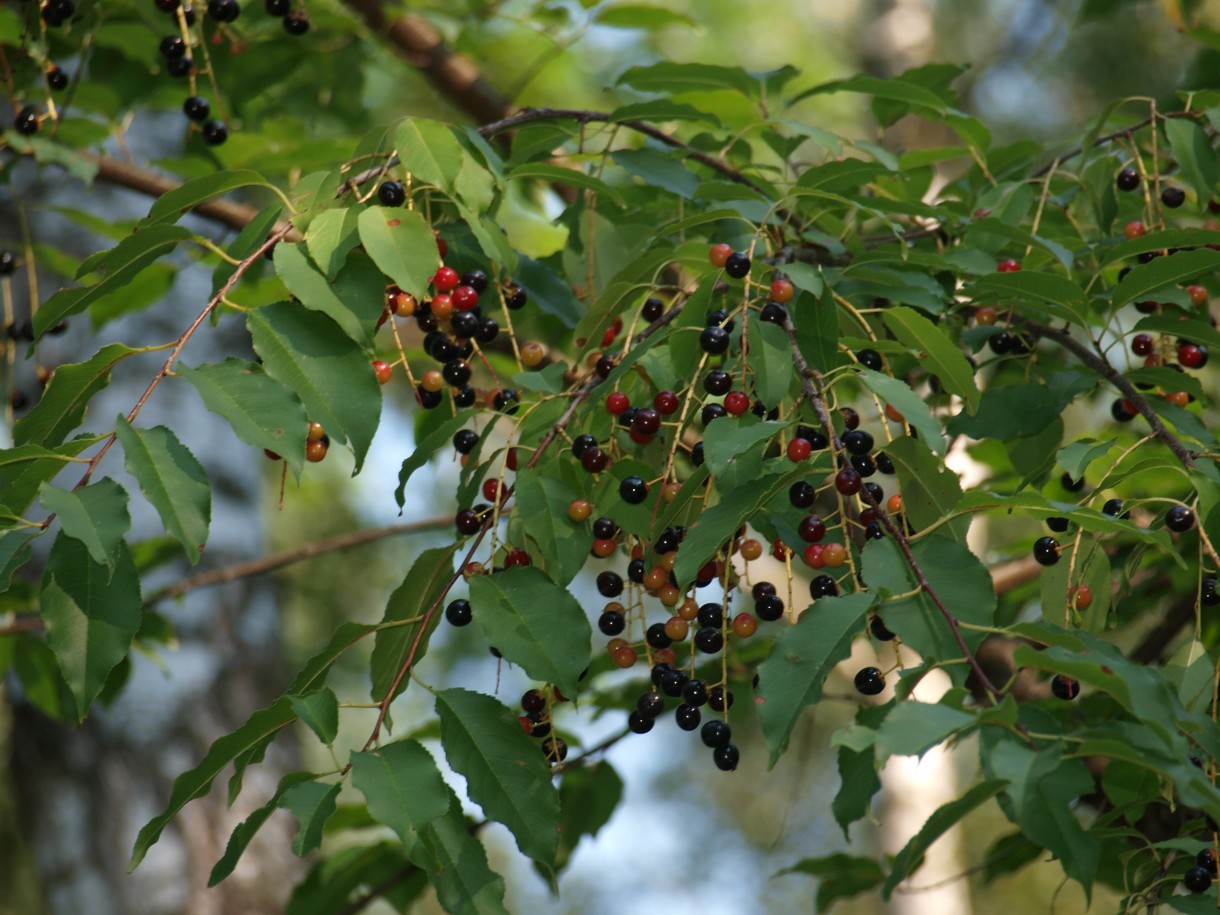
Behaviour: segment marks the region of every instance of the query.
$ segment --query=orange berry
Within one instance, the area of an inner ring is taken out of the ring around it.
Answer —
[[[607,643],[606,648],[608,654],[612,655],[616,652],[630,647],[630,643],[626,639],[619,637],[613,638]]]
[[[981,306],[975,310],[975,320],[978,325],[994,325],[998,318],[998,310],[991,306]]]
[[[568,507],[568,515],[571,520],[576,523],[580,523],[585,521],[591,516],[592,510],[592,504],[586,500],[578,499],[572,501]]]
[[[325,434],[325,429],[321,424],[314,422],[310,422],[307,433],[307,442],[317,442],[324,438]]]
[[[1165,400],[1174,405],[1180,407],[1184,407],[1188,405],[1189,401],[1189,394],[1186,392],[1175,392],[1165,395]]]
[[[653,664],[664,664],[676,665],[677,661],[676,655],[672,648],[666,648],[653,651]]]
[[[320,462],[325,458],[328,450],[325,440],[312,440],[306,443],[306,459],[310,462]]]
[[[824,566],[828,568],[836,568],[842,565],[847,559],[847,552],[844,546],[837,542],[830,542],[823,545],[821,560]]]
[[[795,296],[795,290],[793,284],[786,279],[776,279],[771,283],[770,292],[771,300],[780,304],[786,304]]]
[[[445,382],[442,375],[439,371],[431,370],[423,374],[420,380],[421,386],[426,390],[432,392],[439,392],[444,388]]]
[[[1081,610],[1087,609],[1093,603],[1093,594],[1090,587],[1082,584],[1074,588],[1069,591],[1069,598],[1076,609]]]
[[[891,405],[887,404],[885,408],[885,414],[889,420],[899,423],[904,423],[905,419],[904,415]]]
[[[1187,287],[1186,290],[1190,297],[1191,304],[1197,307],[1201,307],[1206,306],[1209,300],[1209,293],[1206,287],[1198,284],[1194,284]]]
[[[894,494],[887,499],[886,509],[889,514],[893,515],[900,514],[903,509],[902,496],[899,494]]]
[[[682,598],[682,593],[675,587],[671,584],[667,584],[662,587],[658,593],[658,598],[664,606],[673,607],[677,605]]]
[[[757,620],[751,613],[743,612],[736,615],[732,621],[732,627],[735,634],[742,638],[748,638],[755,634],[758,625]]]
[[[1143,222],[1139,220],[1134,220],[1124,225],[1124,234],[1127,239],[1134,239],[1146,235],[1146,228]]]
[[[438,319],[442,319],[450,317],[453,313],[455,309],[452,298],[448,293],[442,293],[437,295],[431,300],[430,307],[431,314]]]
[[[629,646],[616,651],[611,657],[615,665],[620,668],[625,669],[632,667],[638,662],[638,652],[633,648]]]
[[[524,343],[520,348],[520,356],[523,365],[530,368],[536,367],[543,361],[545,354],[544,348],[539,343],[533,342]]]
[[[759,559],[762,554],[762,545],[758,540],[751,538],[741,542],[740,553],[742,557],[748,561],[753,561]]]
[[[699,605],[693,598],[687,597],[677,608],[677,614],[684,620],[688,622],[697,618]]]
[[[615,551],[617,547],[617,543],[613,540],[594,539],[592,549],[593,554],[599,558],[606,558],[612,555]]]
[[[672,571],[676,564],[677,558],[677,552],[673,551],[662,556],[659,562],[660,567],[666,571],[667,573]]]
[[[659,566],[655,566],[645,573],[642,583],[646,590],[655,592],[660,590],[668,581],[668,571]]]
[[[673,616],[665,624],[665,633],[672,641],[679,642],[685,640],[689,631],[689,626],[688,621],[680,616]]]
[[[681,489],[681,484],[674,482],[669,482],[664,485],[662,489],[662,497],[666,503],[672,503],[679,493]]]
[[[400,317],[409,317],[415,314],[417,307],[416,299],[411,294],[400,291],[393,296],[392,303],[392,308],[395,314]]]
[[[709,259],[712,265],[718,268],[722,268],[733,251],[730,245],[723,243],[712,245],[709,251]]]

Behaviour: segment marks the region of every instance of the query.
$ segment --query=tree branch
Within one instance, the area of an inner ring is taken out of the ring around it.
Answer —
[[[417,68],[442,95],[477,123],[483,124],[503,118],[511,108],[510,103],[484,79],[478,68],[472,61],[448,48],[435,28],[421,17],[406,12],[390,19],[379,0],[344,0],[345,4],[359,14],[370,30],[386,39],[413,66]]]

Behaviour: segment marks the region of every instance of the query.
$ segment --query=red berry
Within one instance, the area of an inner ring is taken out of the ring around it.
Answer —
[[[1146,356],[1153,352],[1154,346],[1154,340],[1152,336],[1148,334],[1138,334],[1131,340],[1131,347],[1133,354],[1141,356]]]
[[[624,394],[620,392],[614,392],[607,396],[606,401],[606,408],[609,413],[616,416],[623,414],[630,406],[629,398]]]
[[[862,478],[859,472],[853,468],[849,467],[839,471],[835,478],[835,485],[837,490],[844,495],[853,495],[859,492],[862,487]]]
[[[455,269],[448,267],[441,267],[436,273],[433,278],[432,284],[439,292],[448,292],[456,288],[460,282],[460,277]]]
[[[719,243],[711,247],[709,251],[709,259],[713,266],[719,268],[723,267],[729,256],[734,252],[730,245],[723,243]]]
[[[1195,344],[1189,343],[1184,343],[1178,349],[1178,362],[1183,366],[1189,368],[1200,368],[1206,361],[1206,353],[1204,349]]]
[[[490,478],[485,480],[482,486],[482,493],[484,498],[490,502],[496,502],[500,494],[500,481],[495,478]]]
[[[1002,272],[1006,273],[1011,272],[1017,272],[1021,270],[1021,266],[1019,262],[1010,258],[1002,260],[998,263],[996,268],[997,272]]]
[[[506,458],[506,465],[509,470],[516,471],[518,465],[517,456],[517,452],[515,448],[510,448],[507,453]]]
[[[1143,222],[1139,220],[1133,220],[1125,225],[1124,230],[1124,234],[1127,239],[1134,239],[1146,235],[1146,228]]]
[[[459,311],[463,312],[470,311],[478,306],[479,298],[478,292],[472,287],[467,285],[460,285],[454,289],[452,293],[453,305]]]
[[[771,300],[781,304],[786,304],[795,296],[795,289],[792,283],[785,279],[776,279],[771,283],[770,292]]]
[[[436,242],[439,255],[442,259],[446,257],[448,252],[448,246],[444,239],[437,235],[436,236]]]
[[[381,360],[377,360],[371,364],[378,382],[382,385],[386,384],[390,380],[392,373],[392,366]]]
[[[803,558],[806,564],[812,568],[819,569],[824,568],[823,554],[825,550],[825,546],[817,542],[806,547],[803,553]]]
[[[601,341],[601,347],[604,348],[611,346],[618,335],[618,330],[612,326],[606,330]]]
[[[812,450],[810,442],[802,438],[794,438],[789,443],[787,447],[787,455],[790,460],[795,463],[799,463],[807,459],[810,455]]]
[[[738,416],[747,412],[751,406],[749,397],[744,393],[740,391],[731,391],[724,399],[724,408],[731,415]]]
[[[505,557],[505,567],[508,568],[520,566],[527,566],[531,565],[531,560],[527,552],[522,549],[513,549],[508,552]]]
[[[658,413],[664,415],[671,415],[679,409],[680,402],[678,397],[675,392],[666,390],[658,393],[654,398],[653,404]]]
[[[1209,291],[1202,285],[1195,284],[1187,287],[1186,290],[1189,295],[1192,304],[1196,307],[1202,307],[1208,304],[1209,296]]]

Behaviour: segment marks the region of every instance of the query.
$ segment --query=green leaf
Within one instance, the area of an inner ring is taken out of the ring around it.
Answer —
[[[68,466],[70,458],[74,457],[86,448],[101,440],[101,436],[83,435],[53,449],[46,448],[36,445],[20,445],[14,448],[0,450],[0,488],[6,508],[15,515],[22,515],[37,496],[41,486],[55,477]]]
[[[118,362],[132,355],[146,351],[116,343],[105,346],[86,362],[59,366],[54,372],[38,403],[23,417],[13,424],[13,445],[38,444],[51,449],[60,445],[73,430],[83,422],[89,404],[94,395],[109,385],[111,371]]]
[[[269,707],[255,712],[248,721],[235,731],[216,740],[199,765],[175,778],[167,808],[141,829],[136,840],[129,869],[134,869],[143,859],[148,850],[158,839],[168,823],[187,803],[207,793],[216,777],[234,760],[253,749],[263,746],[281,729],[296,719],[286,698],[281,698]]]
[[[208,887],[215,886],[231,874],[249,844],[263,824],[280,808],[280,800],[288,789],[303,782],[311,781],[317,776],[308,772],[293,772],[282,777],[275,794],[268,803],[256,809],[233,830],[223,855],[213,868],[209,877]]]
[[[311,421],[321,423],[332,439],[349,442],[355,455],[355,472],[359,472],[380,419],[381,409],[381,390],[363,349],[340,332],[334,321],[322,314],[304,309],[291,303],[276,303],[253,311],[247,319],[255,350],[261,357],[268,374],[289,387],[300,397]]]
[[[758,713],[764,736],[770,751],[769,767],[773,767],[787,747],[791,731],[806,707],[819,701],[825,681],[836,664],[848,657],[854,637],[862,631],[865,615],[874,603],[874,596],[860,592],[839,597],[820,599],[802,614],[795,625],[777,634],[768,659],[759,666]]]
[[[431,228],[417,211],[373,206],[364,210],[358,217],[359,239],[378,268],[403,290],[421,300],[426,298],[430,282],[440,265],[439,253]]]
[[[1082,480],[1088,467],[1092,462],[1101,458],[1111,451],[1115,444],[1115,439],[1100,441],[1090,438],[1084,438],[1077,441],[1060,449],[1055,457],[1057,462],[1073,479]]]
[[[818,879],[819,883],[815,903],[815,912],[826,912],[834,901],[853,897],[880,885],[884,879],[884,874],[879,864],[873,859],[849,855],[844,853],[836,853],[818,858],[806,858],[794,865],[777,872],[775,876],[790,874],[804,874]]]
[[[736,90],[751,98],[757,98],[761,90],[760,76],[735,67],[696,63],[680,63],[664,61],[652,65],[632,67],[622,74],[618,81],[618,85],[628,85],[640,91],[661,93],[666,95],[694,91]]]
[[[458,547],[454,544],[431,549],[419,554],[403,581],[390,596],[375,642],[369,667],[372,684],[371,698],[379,702],[384,701],[409,656],[416,664],[425,655],[430,638],[443,614],[434,604],[439,600],[453,577],[453,555]],[[394,696],[399,695],[411,681],[405,678],[397,686]],[[430,608],[434,612],[424,618]],[[388,623],[403,623],[392,627]]]
[[[503,904],[504,880],[489,868],[484,847],[471,833],[457,797],[449,790],[449,808],[446,815],[430,822],[424,831],[429,849],[438,863],[430,875],[439,901],[444,910],[455,915],[511,915]]]
[[[225,250],[234,261],[241,262],[262,246],[279,221],[283,208],[280,202],[261,210],[250,222],[246,224]],[[211,295],[215,296],[236,271],[238,264],[223,260],[218,263],[213,272]]]
[[[959,478],[919,440],[908,436],[897,439],[885,446],[884,452],[891,460],[895,468],[902,497],[903,511],[914,530],[919,531],[947,519],[963,497]],[[959,516],[948,521],[946,528],[953,538],[964,543],[969,525],[969,516]]]
[[[178,540],[192,565],[197,563],[207,542],[211,512],[211,489],[204,468],[168,427],[159,426],[148,429],[136,429],[120,416],[116,424],[116,436],[124,450],[126,470],[136,479],[142,492],[157,511],[166,532]]]
[[[392,829],[402,842],[409,858],[432,873],[437,865],[436,855],[424,840],[424,828],[449,811],[451,791],[445,784],[433,758],[421,744],[413,740],[400,740],[371,751],[351,753],[352,785],[364,795],[370,814],[379,822]]]
[[[39,337],[66,317],[86,311],[93,304],[105,296],[128,285],[147,267],[183,241],[193,238],[193,234],[184,228],[168,225],[144,227],[125,238],[114,248],[83,263],[78,277],[100,270],[105,271],[105,276],[95,284],[82,288],[61,290],[52,295],[35,313],[32,320],[35,336]]]
[[[291,695],[287,697],[293,711],[302,722],[307,725],[326,746],[332,746],[338,732],[338,701],[333,691],[328,688],[323,689],[303,695]]]
[[[1131,302],[1148,298],[1153,293],[1166,287],[1186,281],[1191,281],[1220,267],[1220,253],[1206,248],[1175,253],[1156,258],[1145,264],[1136,264],[1111,293],[1111,306],[1116,309]]]
[[[604,198],[621,208],[625,206],[625,201],[618,191],[600,179],[578,169],[559,166],[543,163],[527,163],[514,168],[505,176],[510,180],[516,181],[525,180],[538,180],[551,184],[559,184],[595,192],[599,199]]]
[[[539,370],[526,370],[519,372],[512,376],[512,383],[515,387],[536,392],[550,394],[559,394],[563,389],[567,366],[561,362],[555,362]]]
[[[575,490],[560,479],[522,468],[516,473],[515,488],[516,512],[521,519],[525,533],[536,548],[529,553],[537,557],[536,564],[557,584],[566,587],[583,568],[589,556],[589,537],[585,525],[572,522],[568,516],[568,505],[580,496]]]
[[[604,761],[567,769],[563,773],[559,787],[561,817],[558,831],[559,841],[556,869],[563,868],[583,836],[595,836],[610,819],[622,798],[623,782],[611,764]]]
[[[940,380],[944,390],[963,399],[972,413],[979,407],[980,393],[974,379],[974,372],[964,354],[941,329],[915,310],[904,306],[894,306],[884,311],[882,317],[888,329],[899,341],[915,352],[926,368]]]
[[[325,209],[311,220],[305,235],[305,242],[309,255],[327,279],[333,279],[344,264],[350,252],[360,244],[358,226],[359,208]],[[276,245],[275,257],[278,262],[280,247],[294,247],[281,242]],[[277,262],[277,273],[280,268]]]
[[[932,415],[924,399],[918,395],[903,381],[875,371],[864,369],[858,373],[859,380],[871,391],[902,414],[906,422],[915,428],[921,440],[936,454],[944,454],[946,445],[939,423]]]
[[[1193,342],[1206,344],[1207,346],[1220,348],[1220,332],[1210,326],[1208,322],[1191,318],[1186,318],[1179,314],[1166,314],[1162,315],[1149,315],[1140,319],[1132,330],[1154,333],[1162,333],[1176,337],[1180,336]]]
[[[982,396],[974,416],[970,416],[964,411],[953,417],[947,425],[947,431],[954,435],[963,434],[979,440],[991,438],[1003,440],[1035,434],[1043,429],[1062,413],[1073,400],[1077,392],[1071,389],[1057,390],[1042,383],[1021,383],[1002,387],[989,388]]]
[[[289,693],[302,694],[319,688],[325,681],[331,667],[346,651],[369,634],[380,630],[380,626],[350,622],[345,622],[336,629],[327,645],[311,658],[298,673],[289,689]]]
[[[770,441],[791,424],[769,421],[758,421],[751,415],[745,415],[738,422],[728,421],[709,425],[705,431],[704,442],[705,460],[712,474],[718,478],[728,475],[732,466],[752,452],[756,458],[762,457],[759,446]]]
[[[199,393],[208,409],[225,419],[239,438],[252,446],[269,450],[281,456],[296,475],[304,463],[305,437],[309,422],[304,407],[296,394],[277,380],[268,376],[259,366],[230,357],[222,363],[191,368],[180,364],[177,370]]]
[[[873,798],[881,789],[874,746],[872,742],[862,747],[854,747],[841,742],[838,747],[837,764],[841,785],[832,802],[831,808],[835,819],[843,832],[845,840],[850,842],[849,828],[851,824],[863,818],[868,814]],[[856,712],[855,723],[870,731],[881,725],[894,703],[879,706],[861,705]]]
[[[513,567],[494,575],[476,576],[469,581],[473,614],[489,644],[496,647],[509,662],[519,665],[532,679],[554,684],[568,696],[576,696],[578,676],[589,664],[591,628],[582,607],[568,591],[552,582],[541,570],[531,567]]]
[[[557,850],[560,809],[559,795],[552,783],[550,768],[535,742],[523,732],[514,714],[496,699],[476,692],[455,688],[437,692],[436,709],[440,722],[442,743],[450,765],[466,778],[470,798],[481,806],[485,814],[509,828],[523,854],[548,865],[554,862]]]
[[[132,523],[127,509],[128,494],[110,478],[103,478],[95,483],[74,491],[63,490],[44,483],[40,491],[43,506],[56,514],[64,534],[85,546],[93,562],[113,571],[118,557],[122,551],[123,538]]]
[[[885,625],[927,661],[945,661],[961,658],[961,649],[944,616],[926,592],[921,590],[911,566],[891,538],[870,541],[863,551],[863,577],[870,588],[893,594],[905,594],[918,591],[914,596],[899,600],[887,599],[882,608]],[[911,551],[925,580],[944,605],[959,621],[979,626],[992,625],[996,598],[991,576],[986,567],[961,543],[945,537],[926,537],[911,543]],[[945,670],[958,686],[964,682],[968,669],[963,664],[947,665]],[[963,640],[973,649],[981,642],[983,634],[977,631],[962,631]]]
[[[679,25],[693,28],[696,24],[691,17],[681,12],[662,7],[640,4],[624,3],[605,8],[595,20],[599,25],[617,28],[655,30],[672,25]]]
[[[844,357],[840,355],[838,345],[840,333],[838,313],[831,288],[825,285],[816,298],[810,292],[804,292],[796,298],[796,306],[790,309],[790,319],[795,325],[798,348],[810,366],[824,373],[845,361]]]
[[[615,150],[611,154],[614,163],[632,175],[641,179],[648,185],[671,192],[687,199],[693,198],[701,182],[699,177],[674,156],[649,149],[639,150]]]
[[[273,187],[263,176],[252,170],[237,169],[219,171],[189,179],[177,187],[160,196],[153,204],[139,231],[148,231],[145,227],[166,222],[174,222],[199,205],[236,189],[249,186]]]
[[[276,272],[288,291],[306,307],[326,315],[340,327],[347,336],[362,346],[368,346],[371,340],[372,324],[364,322],[338,294],[337,290],[327,278],[313,266],[305,253],[304,246],[279,242],[275,248],[274,259]]]
[[[904,847],[894,859],[891,872],[882,889],[882,897],[888,900],[896,887],[917,870],[923,861],[925,852],[934,842],[971,812],[1003,790],[1007,783],[1001,780],[991,780],[974,786],[959,798],[940,807],[932,814],[919,831]]]
[[[1181,645],[1165,665],[1165,675],[1176,688],[1179,700],[1187,710],[1205,711],[1211,700],[1212,681],[1215,667],[1204,644],[1195,638]]]
[[[952,736],[975,726],[978,722],[977,716],[941,703],[924,703],[910,700],[897,703],[881,724],[875,741],[878,767],[891,756],[897,755],[922,757],[925,752]]]
[[[1038,311],[1055,318],[1075,323],[1082,322],[1087,309],[1088,297],[1080,286],[1068,279],[1052,274],[1035,271],[1019,271],[1010,273],[992,273],[978,279],[966,290],[977,302],[997,300],[1008,301],[1014,298],[1022,299]]]
[[[1220,173],[1210,139],[1200,125],[1190,118],[1168,118],[1163,122],[1172,155],[1182,170],[1182,175],[1195,191],[1200,205],[1214,198]]]
[[[649,101],[624,105],[611,111],[606,119],[609,123],[617,123],[635,120],[654,123],[669,121],[704,121],[720,127],[720,120],[715,114],[701,110],[691,104],[674,102],[667,99],[656,99]]]
[[[1207,245],[1220,244],[1220,231],[1209,230],[1200,228],[1167,228],[1105,247],[1100,252],[1100,263],[1104,266],[1120,261],[1125,261],[1150,251],[1162,251],[1173,248],[1202,247]],[[1108,166],[1105,173],[1108,186],[1113,184],[1113,174]]]
[[[77,719],[83,720],[95,698],[101,693],[112,670],[126,657],[142,617],[138,574],[127,550],[120,541],[111,566],[93,561],[84,543],[61,533],[54,542],[43,574],[41,596],[41,612],[47,628],[47,639],[75,700]]]
[[[298,820],[299,830],[292,844],[293,852],[300,857],[320,846],[326,821],[334,814],[342,783],[327,784],[310,780],[290,787],[282,794],[281,807],[292,811]]]
[[[10,586],[13,574],[30,560],[32,542],[37,535],[8,531],[0,534],[0,594],[7,592]]]
[[[426,464],[440,448],[450,444],[455,433],[466,426],[472,416],[476,415],[476,411],[465,410],[446,420],[434,430],[415,443],[415,447],[402,463],[399,473],[398,484],[395,490],[395,499],[401,510],[405,503],[405,488],[412,475]]]
[[[795,367],[791,356],[789,340],[783,329],[773,323],[763,321],[751,312],[748,320],[749,334],[749,351],[747,355],[747,363],[753,378],[754,391],[760,401],[769,407],[777,406],[787,395],[795,375]]]
[[[395,132],[395,145],[403,166],[424,183],[432,185],[451,195],[463,163],[463,151],[449,126],[421,118],[408,118],[400,123]]]

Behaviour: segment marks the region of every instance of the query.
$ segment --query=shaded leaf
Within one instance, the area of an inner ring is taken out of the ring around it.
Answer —
[[[938,378],[946,391],[963,399],[972,413],[978,408],[981,394],[974,380],[974,371],[963,353],[939,327],[913,309],[903,306],[896,306],[884,310],[882,317],[887,327],[899,341],[914,351],[926,368]]]
[[[333,691],[328,688],[323,689],[303,695],[291,695],[287,697],[294,713],[327,746],[332,745],[338,733],[338,701]]]
[[[585,525],[572,522],[567,511],[569,504],[580,496],[575,490],[559,479],[523,468],[517,472],[514,485],[516,507],[526,535],[536,547],[530,554],[537,557],[536,563],[556,584],[567,586],[584,566],[589,556],[589,537]]]
[[[275,794],[266,804],[256,809],[234,829],[227,843],[224,853],[214,866],[209,876],[208,887],[215,886],[231,874],[249,844],[261,827],[280,806],[280,800],[288,789],[303,782],[312,781],[316,776],[311,772],[293,772],[282,777]]]
[[[300,857],[319,847],[322,839],[324,826],[336,809],[336,802],[342,786],[341,782],[330,784],[310,780],[291,786],[283,793],[280,803],[282,807],[292,811],[299,823],[299,830],[292,844],[293,852]]]
[[[423,840],[422,832],[426,826],[449,811],[451,792],[445,784],[433,758],[421,744],[413,740],[401,740],[373,750],[351,754],[352,785],[365,796],[370,814],[379,822],[391,828],[402,842],[411,860],[432,872],[438,863],[435,855]]]
[[[23,417],[13,424],[13,445],[38,444],[52,449],[63,443],[67,435],[83,422],[91,398],[109,384],[111,371],[118,362],[134,354],[146,351],[116,343],[105,346],[86,362],[59,366],[53,373],[38,403]]]
[[[93,562],[113,570],[125,535],[132,524],[127,508],[128,494],[110,478],[104,478],[88,486],[72,491],[62,490],[45,483],[40,490],[41,498],[45,507],[56,514],[64,534],[78,541],[85,546]]]

